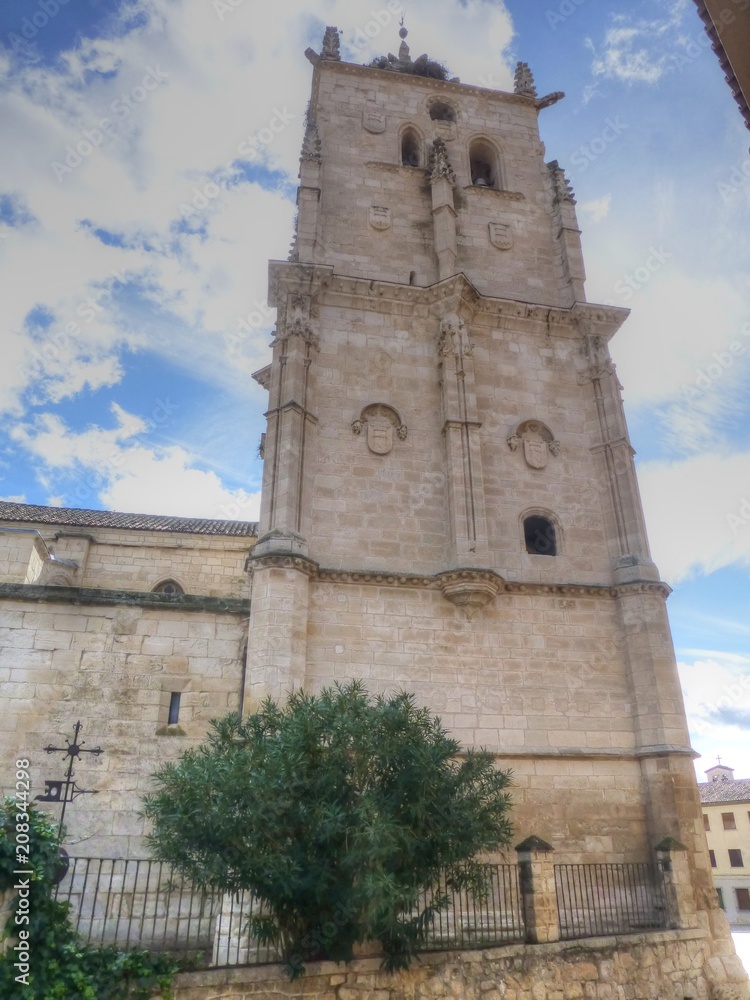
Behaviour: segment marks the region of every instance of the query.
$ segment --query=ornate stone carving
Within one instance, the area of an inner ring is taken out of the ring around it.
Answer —
[[[459,569],[440,574],[438,578],[443,595],[447,600],[466,613],[469,621],[498,594],[503,584],[502,578],[492,571],[485,571],[470,569]]]
[[[406,440],[408,430],[395,409],[386,404],[377,403],[366,406],[362,411],[359,418],[351,424],[352,434],[361,435],[365,429],[368,448],[375,454],[382,455],[388,454],[392,450],[394,441],[394,432],[399,441]]]
[[[375,111],[372,110],[363,112],[362,119],[362,126],[369,132],[376,134],[380,132],[385,132],[385,116],[382,111]]]
[[[321,53],[321,58],[325,60],[340,61],[340,42],[339,29],[334,26],[328,26],[325,31]]]
[[[319,339],[312,321],[318,318],[318,309],[312,296],[299,293],[290,293],[287,298],[283,311],[283,317],[279,317],[276,330],[276,335],[271,344],[274,347],[294,336],[301,337],[304,342],[315,348],[319,347]]]
[[[514,93],[518,95],[536,99],[538,95],[536,89],[533,75],[528,64],[524,62],[519,61],[516,66],[514,82]]]
[[[471,357],[473,353],[472,346],[469,341],[467,328],[463,320],[455,312],[447,315],[442,319],[440,327],[440,338],[438,348],[440,356],[444,357],[453,354],[456,358]]]
[[[322,158],[322,145],[317,124],[314,119],[308,117],[301,152],[301,160],[308,161],[320,162]]]
[[[558,160],[548,162],[547,166],[552,178],[554,194],[557,203],[565,201],[575,204],[576,200],[572,187],[565,175],[564,169],[560,167]]]
[[[513,244],[513,233],[511,225],[507,223],[495,222],[488,223],[489,230],[490,242],[499,249],[504,250],[508,250],[512,248]]]
[[[457,137],[457,125],[454,121],[434,120],[433,125],[435,138],[439,138],[447,142],[454,141]]]
[[[545,424],[539,421],[530,420],[522,423],[508,436],[507,441],[510,450],[514,452],[522,445],[524,457],[529,467],[536,469],[542,469],[547,465],[549,453],[556,457],[560,451],[560,442],[554,439],[553,434]]]
[[[586,367],[578,372],[578,383],[580,384],[614,375],[616,376],[616,367],[611,358],[607,343],[602,337],[595,335],[587,335],[581,347],[581,354],[586,360]]]
[[[382,231],[391,228],[391,210],[389,207],[377,206],[371,206],[368,211],[368,219],[369,223],[374,229]]]
[[[433,143],[431,157],[431,180],[434,181],[445,178],[454,186],[456,185],[456,176],[451,166],[445,141],[441,138],[436,138]]]

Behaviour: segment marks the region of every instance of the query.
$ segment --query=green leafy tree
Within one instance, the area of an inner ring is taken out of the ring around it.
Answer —
[[[115,947],[93,947],[86,944],[68,922],[68,905],[53,899],[54,879],[60,863],[58,831],[47,816],[31,803],[25,815],[19,814],[13,799],[7,799],[0,807],[0,898],[21,884],[29,896],[15,895],[3,935],[12,946],[0,956],[0,997],[4,1000],[150,1000],[158,990],[162,997],[172,996],[168,988],[178,967],[171,959],[139,949],[122,951]],[[16,965],[20,956],[13,944],[25,944],[29,956],[28,973]],[[16,836],[19,831],[28,839],[28,853],[18,860]],[[18,875],[19,870],[29,871],[30,875]],[[21,930],[28,936],[18,941]]]
[[[257,713],[242,721],[234,714],[213,723],[206,743],[183,754],[178,762],[165,765],[155,776],[156,791],[146,799],[145,813],[154,823],[150,844],[154,857],[172,863],[186,878],[227,891],[252,890],[266,915],[251,917],[250,933],[280,949],[292,977],[303,971],[305,959],[351,960],[357,942],[380,941],[388,970],[407,967],[423,939],[434,913],[449,906],[448,890],[467,889],[481,895],[486,889],[486,869],[475,856],[503,848],[510,840],[508,773],[495,769],[493,755],[484,751],[466,751],[407,693],[372,699],[358,681],[313,695],[297,692],[281,707],[269,698]]]

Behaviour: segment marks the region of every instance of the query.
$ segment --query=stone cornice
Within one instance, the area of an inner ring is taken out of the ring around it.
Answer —
[[[597,336],[608,342],[630,313],[626,308],[581,302],[565,307],[482,295],[463,272],[428,286],[416,286],[383,280],[337,274],[329,266],[275,262],[270,264],[269,303],[277,304],[281,288],[297,290],[310,289],[310,295],[325,290],[320,303],[361,310],[363,303],[379,303],[379,309],[402,315],[439,317],[450,311],[459,313],[466,322],[485,316],[502,329],[537,330],[566,333],[576,337]]]
[[[278,307],[286,301],[285,296],[291,293],[295,293],[313,296],[318,295],[321,290],[329,285],[333,276],[333,267],[329,265],[282,261],[269,261],[268,305],[274,307]]]
[[[51,603],[81,606],[103,606],[124,605],[132,607],[153,608],[169,611],[188,612],[200,612],[248,616],[250,612],[250,601],[246,599],[197,595],[174,595],[135,591],[0,583],[0,600],[8,600],[39,603]]]
[[[458,96],[473,95],[494,98],[498,103],[529,107],[536,115],[538,100],[533,98],[508,92],[447,80],[439,80],[414,74],[402,74],[368,66],[339,61],[317,59],[314,64],[317,70],[331,71],[346,76],[364,76],[382,82],[384,75],[389,83],[402,81],[412,86],[416,85],[434,95],[442,94]]]
[[[446,587],[454,584],[475,582],[492,588],[497,594],[554,595],[615,598],[636,593],[653,594],[666,598],[672,591],[664,582],[637,581],[615,586],[592,584],[522,582],[508,581],[492,569],[467,567],[456,568],[433,575],[388,571],[325,568],[308,558],[291,553],[271,553],[266,555],[248,557],[248,567],[250,571],[267,568],[287,568],[301,571],[318,582],[354,585],[383,586],[444,591]]]
[[[515,747],[491,751],[497,760],[527,758],[580,759],[617,759],[633,761],[649,758],[669,756],[682,756],[694,759],[699,756],[690,746],[664,745],[663,746],[638,748],[574,747],[557,748],[547,747]]]

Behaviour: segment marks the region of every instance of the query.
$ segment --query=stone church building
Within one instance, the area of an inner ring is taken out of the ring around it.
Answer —
[[[564,95],[539,96],[527,66],[519,63],[513,94],[448,80],[426,56],[413,61],[404,39],[399,52],[365,67],[341,61],[337,30],[327,30],[321,54],[306,52],[313,67],[312,91],[300,168],[298,226],[289,260],[269,264],[269,304],[279,310],[270,364],[254,377],[269,392],[260,523],[256,524],[0,504],[0,735],[5,762],[27,757],[37,790],[63,773],[62,761],[42,748],[69,735],[78,719],[88,746],[106,751],[76,768],[81,786],[99,794],[79,797],[67,816],[70,853],[100,857],[144,857],[139,801],[155,768],[202,738],[209,719],[231,710],[252,711],[264,697],[360,677],[372,692],[406,689],[436,713],[464,745],[485,745],[513,775],[513,821],[518,841],[534,834],[553,847],[556,863],[646,862],[659,844],[682,874],[683,938],[661,942],[660,961],[671,964],[669,997],[744,997],[743,977],[713,890],[693,761],[665,606],[670,591],[651,560],[617,374],[608,349],[628,310],[588,303],[574,195],[557,160],[546,161],[537,116]]]

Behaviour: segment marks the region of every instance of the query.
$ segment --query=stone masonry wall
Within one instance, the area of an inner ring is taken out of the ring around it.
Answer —
[[[59,529],[46,524],[37,526],[51,551],[58,557],[75,559],[80,568],[72,576],[76,586],[103,589],[149,591],[166,579],[176,580],[187,593],[215,596],[249,597],[249,584],[244,565],[256,539],[249,537],[233,537],[145,531],[94,529],[90,533],[65,529],[61,538],[54,538]],[[0,582],[16,583],[35,582],[38,573],[30,575],[30,566],[36,551],[32,525],[19,523],[2,526],[23,528],[23,533],[0,532]],[[44,558],[44,546],[38,545]]]
[[[496,91],[326,62],[321,68],[311,113],[317,116],[323,154],[321,217],[323,225],[315,262],[335,265],[337,273],[408,283],[413,270],[416,284],[426,286],[437,280],[427,168],[434,138],[444,138],[455,175],[458,249],[457,271],[465,271],[480,291],[554,305],[571,303],[550,208],[552,193],[533,102]],[[474,138],[490,142],[500,158],[503,190],[472,188],[469,160],[469,147]],[[422,167],[401,166],[400,135],[410,125],[420,137]],[[505,251],[491,244],[487,225],[492,220],[511,227],[513,246]],[[391,228],[378,231],[367,221],[371,207],[391,209]],[[430,118],[430,105],[437,100],[453,108],[456,122],[435,121]]]
[[[35,603],[4,599],[0,605],[0,693],[4,704],[0,717],[0,752],[6,762],[23,756],[31,761],[32,795],[44,793],[44,779],[62,779],[67,761],[61,754],[47,756],[42,749],[50,743],[61,747],[79,719],[87,748],[103,747],[104,755],[84,759],[74,768],[79,785],[100,794],[80,796],[65,814],[70,854],[107,857],[144,857],[143,821],[138,815],[139,804],[155,768],[203,738],[209,720],[239,707],[245,627],[242,615],[126,606],[91,606]],[[166,726],[171,692],[181,693],[179,725]],[[52,805],[45,808],[57,819],[60,807]],[[12,768],[2,770],[6,780]]]
[[[747,978],[729,940],[724,955],[712,953],[705,930],[699,929],[536,945],[519,945],[482,951],[423,954],[410,971],[391,976],[379,970],[379,959],[362,959],[343,967],[330,963],[311,964],[303,977],[291,983],[279,966],[183,974],[177,977],[175,1000],[335,1000],[559,1000],[749,1000]]]

